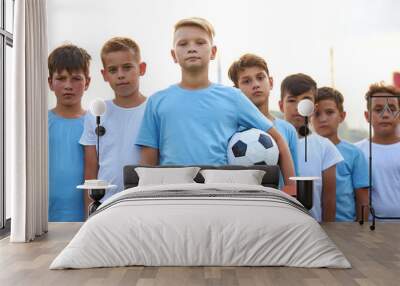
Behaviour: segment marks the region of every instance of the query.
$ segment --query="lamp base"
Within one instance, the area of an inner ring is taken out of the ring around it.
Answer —
[[[296,196],[298,201],[301,202],[306,209],[311,210],[313,206],[313,181],[311,180],[297,180],[296,183]]]
[[[89,216],[97,210],[97,209],[101,204],[100,200],[104,197],[106,190],[107,189],[90,189],[89,192],[89,196],[93,201],[89,206],[88,214]]]
[[[306,209],[311,210],[313,206],[313,181],[321,179],[320,177],[291,177],[288,179],[296,181],[296,197],[297,199]]]

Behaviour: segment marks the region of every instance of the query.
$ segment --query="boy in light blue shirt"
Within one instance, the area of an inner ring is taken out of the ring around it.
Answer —
[[[210,82],[208,76],[209,61],[215,59],[216,47],[213,43],[214,30],[209,22],[201,18],[191,18],[181,20],[175,25],[174,40],[174,47],[171,51],[174,61],[180,65],[182,73],[182,78],[181,82],[157,93],[150,97],[148,101],[142,125],[136,143],[142,147],[141,154],[141,163],[153,165],[162,164],[181,164],[185,165],[196,164],[204,164],[223,165],[227,164],[227,148],[229,139],[241,126],[260,129],[269,133],[276,140],[280,153],[280,164],[286,185],[290,184],[289,177],[294,175],[293,163],[285,141],[275,129],[270,121],[264,117],[250,101],[237,89],[216,84]]]
[[[287,142],[294,165],[296,174],[298,169],[297,162],[297,149],[298,141],[296,129],[287,121],[274,117],[269,111],[269,100],[270,92],[273,87],[273,78],[270,76],[268,67],[266,61],[262,58],[253,54],[246,54],[242,56],[230,66],[228,74],[235,87],[239,88],[253,103],[264,116],[269,119]]]
[[[360,149],[354,145],[338,138],[338,128],[340,123],[344,121],[346,113],[343,108],[343,95],[338,91],[328,87],[323,87],[318,89],[316,99],[317,109],[312,118],[312,122],[315,129],[318,134],[329,139],[336,147],[344,158],[344,161],[338,163],[336,167],[336,221],[352,221],[361,219],[361,205],[368,206],[368,192],[367,188],[369,184],[368,179],[368,164]],[[367,219],[367,213],[364,218]]]
[[[90,84],[89,67],[91,57],[85,50],[73,45],[63,45],[52,51],[48,58],[48,64],[49,74],[48,81],[51,92],[53,91],[57,99],[56,107],[48,111],[49,164],[49,221],[56,222],[76,222],[83,221],[85,217],[84,208],[84,197],[82,192],[75,188],[83,182],[84,172],[84,166],[83,149],[79,142],[83,129],[83,123],[86,116],[86,112],[81,105],[81,99]]]
[[[212,83],[208,87],[198,90],[185,90],[178,85],[174,85],[151,96],[148,101],[141,132],[136,144],[152,147],[160,150],[160,165],[172,165],[177,164],[181,165],[200,164],[223,165],[227,164],[226,151],[229,138],[235,133],[239,126],[255,127],[264,131],[272,127],[261,116],[249,101],[236,89]],[[242,106],[243,112],[238,113],[238,106]],[[166,120],[159,120],[158,118],[166,118]]]

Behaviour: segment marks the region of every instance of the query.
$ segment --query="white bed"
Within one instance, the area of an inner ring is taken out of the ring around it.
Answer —
[[[169,185],[143,186],[128,189],[110,198],[101,205],[96,214],[89,218],[73,239],[51,264],[50,269],[107,267],[135,265],[158,266],[275,266],[350,268],[350,264],[341,252],[330,239],[319,225],[295,199],[276,189],[253,185],[225,184],[203,184],[194,183]]]

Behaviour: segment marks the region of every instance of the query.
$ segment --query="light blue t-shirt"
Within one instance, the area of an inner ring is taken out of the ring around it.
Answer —
[[[288,122],[284,120],[277,118],[272,122],[278,131],[283,137],[286,141],[288,145],[292,158],[294,165],[296,175],[298,175],[298,137],[297,132],[294,126]]]
[[[97,178],[105,180],[110,184],[117,185],[116,189],[108,189],[102,201],[102,202],[110,196],[123,190],[123,167],[126,165],[138,164],[140,157],[140,149],[135,144],[140,125],[141,125],[146,105],[146,101],[137,107],[129,108],[125,108],[115,105],[112,100],[106,100],[106,112],[101,118],[100,124],[104,127],[106,131],[104,135],[100,137],[100,156],[99,169]],[[95,145],[97,150],[96,120],[94,115],[90,114],[85,121],[83,133],[79,143],[83,145]]]
[[[78,143],[83,131],[84,116],[77,118],[64,118],[55,114],[54,112],[49,110],[48,115],[49,165],[49,221],[56,222],[79,222],[84,220],[84,199],[82,191],[77,190],[76,187],[82,183],[84,179],[84,155],[82,146]]]
[[[196,90],[186,90],[177,85],[173,85],[166,89],[158,92],[151,96],[148,101],[142,125],[136,143],[138,145],[151,147],[159,150],[161,165],[185,165],[196,164],[227,165],[227,147],[230,137],[242,126],[249,128],[255,128],[266,131],[271,128],[272,124],[239,89],[212,83],[207,88]]]
[[[344,161],[340,162],[336,165],[336,221],[355,221],[356,216],[355,190],[368,187],[369,183],[368,178],[368,164],[361,150],[354,145],[345,141],[342,141],[336,145],[336,147],[344,158]]]

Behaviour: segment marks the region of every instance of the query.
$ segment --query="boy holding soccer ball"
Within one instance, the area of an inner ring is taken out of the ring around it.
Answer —
[[[237,89],[238,88],[250,99],[263,115],[271,121],[287,143],[293,160],[296,172],[297,172],[297,147],[298,141],[296,129],[287,121],[274,117],[269,111],[269,100],[270,92],[273,87],[273,79],[270,75],[266,61],[262,58],[253,54],[246,54],[242,56],[230,66],[228,74]]]
[[[153,165],[161,164],[180,165],[206,164],[217,165],[227,165],[227,147],[229,139],[241,126],[260,129],[266,131],[274,138],[278,145],[280,153],[280,164],[285,180],[285,184],[291,184],[289,177],[294,175],[293,163],[287,146],[281,135],[273,127],[272,123],[261,114],[257,109],[239,90],[210,82],[208,77],[209,63],[216,57],[217,47],[213,44],[214,30],[209,22],[201,18],[190,18],[179,21],[175,26],[173,45],[171,52],[174,62],[180,64],[182,77],[181,82],[151,96],[148,100],[142,126],[136,143],[142,147],[141,154],[141,163]]]

